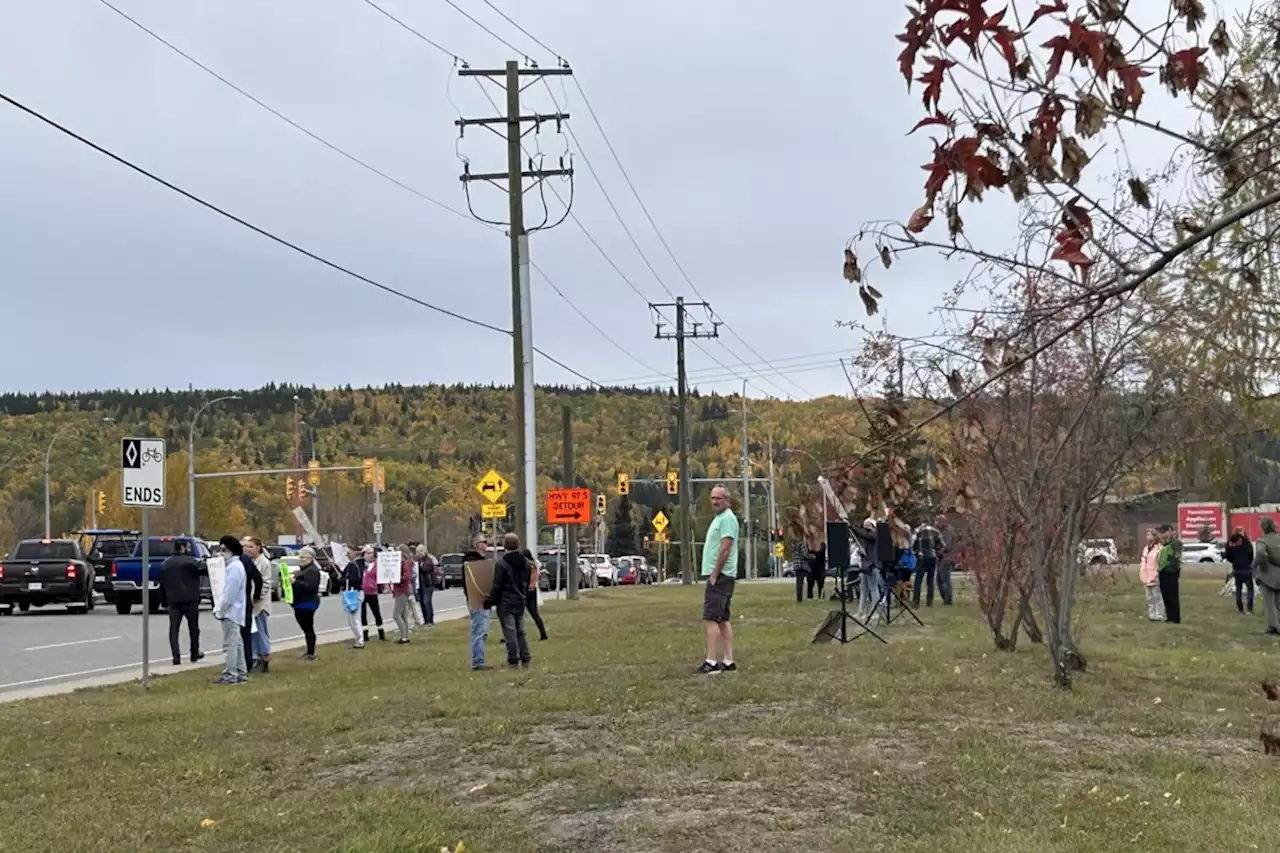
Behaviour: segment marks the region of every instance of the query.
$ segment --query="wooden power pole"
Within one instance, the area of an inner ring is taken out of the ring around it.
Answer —
[[[505,138],[507,145],[507,169],[502,172],[472,174],[468,166],[461,177],[465,187],[474,181],[486,181],[505,188],[509,205],[508,231],[510,242],[514,392],[515,400],[515,476],[521,538],[527,547],[536,551],[538,531],[538,508],[536,490],[536,468],[533,359],[530,277],[529,232],[525,225],[523,200],[526,178],[533,179],[533,186],[551,176],[572,177],[573,168],[546,169],[522,168],[524,125],[532,123],[534,131],[545,122],[553,122],[558,126],[569,117],[567,113],[520,115],[521,78],[573,74],[570,68],[520,68],[517,61],[508,61],[502,70],[459,69],[459,76],[500,80],[506,96],[506,116],[460,119],[455,122],[463,134],[466,127],[476,125],[492,130],[494,125],[505,125]]]
[[[675,310],[675,332],[663,332],[664,322],[657,322],[655,337],[664,340],[675,339],[677,348],[678,407],[677,420],[679,495],[680,511],[677,530],[680,538],[681,570],[682,583],[691,584],[694,580],[694,558],[691,526],[692,516],[692,487],[688,465],[688,432],[687,427],[688,393],[685,357],[685,339],[718,338],[719,322],[702,323],[689,321],[687,315],[689,306],[702,308],[710,315],[710,304],[705,302],[689,303],[677,296],[675,303],[651,303],[650,308],[662,319],[662,309],[671,308]],[[701,328],[710,325],[709,331]]]

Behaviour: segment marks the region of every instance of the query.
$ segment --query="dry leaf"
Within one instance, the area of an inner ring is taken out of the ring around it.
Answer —
[[[859,286],[858,293],[863,303],[866,312],[870,317],[878,313],[878,300],[871,294],[866,286]]]
[[[946,206],[946,218],[949,234],[953,239],[963,233],[963,221],[959,214],[959,206],[953,203]]]
[[[848,247],[844,251],[843,277],[850,282],[860,282],[862,275],[855,253]]]
[[[201,821],[200,826],[201,828],[206,829],[216,827],[217,823],[215,820],[206,818]]]
[[[1089,163],[1089,157],[1083,148],[1074,137],[1063,137],[1062,142],[1062,171],[1064,180],[1070,185],[1074,185],[1078,182],[1083,169]]]
[[[891,252],[887,246],[882,246],[879,251],[880,259],[884,267],[887,269],[891,266],[892,261]]]
[[[920,233],[931,223],[933,216],[930,203],[926,203],[914,211],[907,224],[907,230],[912,233]]]
[[[1151,203],[1148,189],[1144,182],[1135,177],[1131,177],[1128,181],[1128,187],[1135,203],[1145,209],[1150,209]]]
[[[947,380],[949,389],[952,395],[958,397],[964,394],[964,385],[963,380],[958,369],[955,369],[948,375]]]
[[[1220,20],[1216,27],[1212,32],[1209,38],[1209,44],[1216,56],[1220,58],[1225,57],[1229,52],[1232,47],[1225,20]]]

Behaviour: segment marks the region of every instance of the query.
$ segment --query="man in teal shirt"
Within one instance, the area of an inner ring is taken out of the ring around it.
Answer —
[[[730,605],[738,568],[738,547],[739,525],[737,518],[729,506],[728,492],[723,486],[716,486],[711,493],[711,504],[716,513],[706,533],[702,555],[701,576],[707,580],[704,599],[703,615],[706,637],[706,658],[699,670],[699,674],[712,674],[737,671],[733,656],[733,641]],[[717,653],[719,645],[722,657]]]

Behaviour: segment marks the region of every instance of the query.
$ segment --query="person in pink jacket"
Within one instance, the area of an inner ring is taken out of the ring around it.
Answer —
[[[1140,564],[1140,579],[1145,589],[1146,595],[1148,619],[1152,621],[1166,621],[1163,601],[1158,584],[1158,572],[1157,561],[1161,548],[1157,531],[1153,528],[1148,530]]]

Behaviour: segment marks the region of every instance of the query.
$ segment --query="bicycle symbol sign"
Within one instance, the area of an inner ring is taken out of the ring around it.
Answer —
[[[124,438],[121,445],[121,461],[123,498],[122,504],[126,506],[151,507],[163,507],[165,503],[165,460],[166,456],[165,441],[161,439]]]

